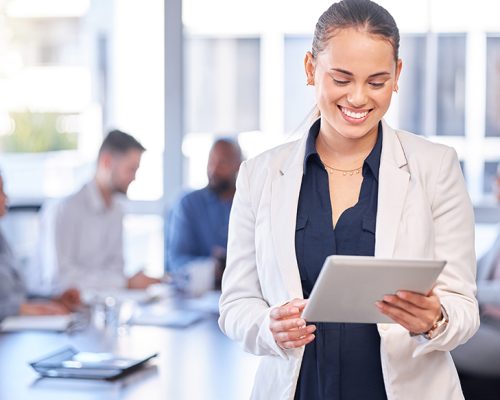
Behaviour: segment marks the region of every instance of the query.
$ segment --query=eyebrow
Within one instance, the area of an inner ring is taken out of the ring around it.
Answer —
[[[353,76],[354,75],[353,73],[343,69],[339,68],[331,68],[331,71],[334,71],[342,73],[349,76]],[[383,72],[378,72],[370,75],[369,78],[377,77],[379,76],[390,75],[390,73],[385,71],[381,71]]]

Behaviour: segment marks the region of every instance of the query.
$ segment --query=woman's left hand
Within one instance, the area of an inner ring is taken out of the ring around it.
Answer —
[[[428,332],[433,326],[442,316],[441,304],[438,296],[432,290],[429,294],[424,295],[408,291],[399,291],[394,295],[385,295],[382,301],[376,302],[376,305],[381,312],[389,317],[395,322],[406,328],[409,332],[417,334]]]

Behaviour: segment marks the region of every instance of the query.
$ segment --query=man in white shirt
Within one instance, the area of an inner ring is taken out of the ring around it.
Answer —
[[[135,138],[121,131],[115,130],[110,132],[104,140],[99,151],[95,176],[77,192],[51,206],[46,207],[42,217],[42,229],[41,240],[46,241],[39,249],[50,254],[38,254],[38,263],[42,266],[36,271],[30,270],[34,274],[38,274],[41,286],[49,287],[51,292],[60,292],[69,287],[75,287],[82,290],[97,290],[123,288],[144,288],[159,281],[140,272],[129,278],[124,275],[122,209],[117,199],[117,195],[126,194],[130,184],[135,178],[136,172],[139,167],[142,154],[145,149]]]

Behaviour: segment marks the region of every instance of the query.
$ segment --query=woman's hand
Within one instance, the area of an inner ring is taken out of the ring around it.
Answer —
[[[442,318],[442,311],[439,298],[432,290],[429,294],[424,295],[408,291],[400,291],[394,295],[385,295],[382,301],[377,302],[376,305],[382,313],[388,316],[394,321],[407,329],[409,332],[418,334],[428,332],[434,325],[438,321]]]
[[[270,315],[270,329],[277,344],[283,349],[289,349],[301,347],[311,342],[315,337],[313,333],[317,328],[313,325],[306,325],[306,321],[300,317],[308,300],[298,299],[294,299],[286,304],[272,309]]]

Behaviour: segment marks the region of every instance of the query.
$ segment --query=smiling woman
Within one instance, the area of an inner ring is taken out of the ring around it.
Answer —
[[[227,335],[242,342],[247,351],[264,356],[257,377],[252,398],[313,399],[378,399],[463,398],[456,370],[448,352],[472,336],[479,323],[474,281],[473,214],[455,151],[446,146],[435,144],[410,133],[392,128],[383,120],[396,90],[403,63],[399,58],[399,33],[394,18],[383,8],[370,0],[345,0],[331,5],[317,23],[312,48],[304,60],[307,85],[314,86],[318,114],[307,135],[297,141],[280,146],[241,164],[229,227],[227,262],[222,287],[220,326]],[[300,316],[326,258],[331,254],[403,258],[444,259],[448,261],[433,290],[425,295],[402,290],[386,296],[373,306],[392,320],[394,324],[360,324],[307,322]]]

